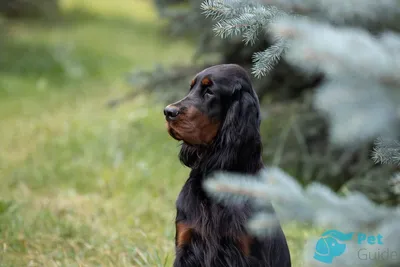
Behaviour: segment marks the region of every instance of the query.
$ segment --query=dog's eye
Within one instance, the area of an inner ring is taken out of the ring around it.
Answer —
[[[206,96],[210,96],[214,94],[209,88],[207,88],[204,94]]]

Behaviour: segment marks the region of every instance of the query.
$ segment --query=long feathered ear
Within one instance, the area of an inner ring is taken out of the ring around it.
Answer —
[[[253,143],[255,139],[259,139],[260,119],[259,105],[257,96],[249,92],[249,90],[242,90],[241,85],[237,85],[234,94],[234,100],[227,112],[222,128],[223,143],[232,145],[236,147],[240,147],[248,143]]]
[[[258,98],[250,84],[244,83],[239,83],[235,85],[233,96],[233,100],[228,110],[219,135],[218,141],[219,159],[212,159],[220,166],[217,166],[211,162],[209,163],[218,168],[234,170],[240,170],[256,168],[260,164],[261,158],[261,154],[260,119],[259,103]]]

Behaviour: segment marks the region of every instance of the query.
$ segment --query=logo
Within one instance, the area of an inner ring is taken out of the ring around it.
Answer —
[[[334,258],[340,256],[345,252],[346,248],[346,244],[341,243],[338,241],[347,241],[351,240],[353,236],[353,232],[347,233],[346,234],[336,230],[327,230],[322,234],[320,239],[318,240],[315,248],[314,259],[315,259],[323,263],[331,264]]]
[[[354,232],[344,233],[337,230],[327,230],[321,235],[316,244],[313,259],[326,264],[332,264],[336,257],[338,257],[346,253],[348,253],[346,261],[353,261],[359,263],[362,261],[397,261],[400,259],[400,255],[399,251],[391,250],[383,244],[383,236],[380,234],[374,235],[370,235],[360,232]],[[346,242],[351,240],[354,242]]]

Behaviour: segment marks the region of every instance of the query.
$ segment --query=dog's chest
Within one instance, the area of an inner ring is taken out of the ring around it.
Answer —
[[[176,203],[178,212],[177,215],[177,220],[182,221],[189,225],[194,231],[203,236],[208,237],[216,236],[217,232],[220,237],[232,237],[234,238],[245,232],[245,225],[249,216],[250,210],[246,205],[236,206],[226,206],[216,203],[208,197],[206,195],[202,188],[189,180],[185,185],[183,189],[179,195]]]

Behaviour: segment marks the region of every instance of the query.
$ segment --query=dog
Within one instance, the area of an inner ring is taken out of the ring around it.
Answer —
[[[248,74],[241,66],[234,64],[213,65],[198,73],[191,82],[188,94],[182,99],[165,107],[164,112],[168,132],[171,137],[182,142],[179,154],[180,161],[191,169],[190,175],[183,187],[176,201],[176,217],[175,252],[174,267],[291,267],[291,259],[285,235],[279,225],[274,235],[262,238],[254,236],[247,231],[246,224],[256,210],[249,204],[227,206],[219,204],[208,197],[202,187],[204,180],[215,171],[226,171],[244,174],[255,175],[264,167],[262,160],[262,146],[260,134],[260,114],[259,101]]]

